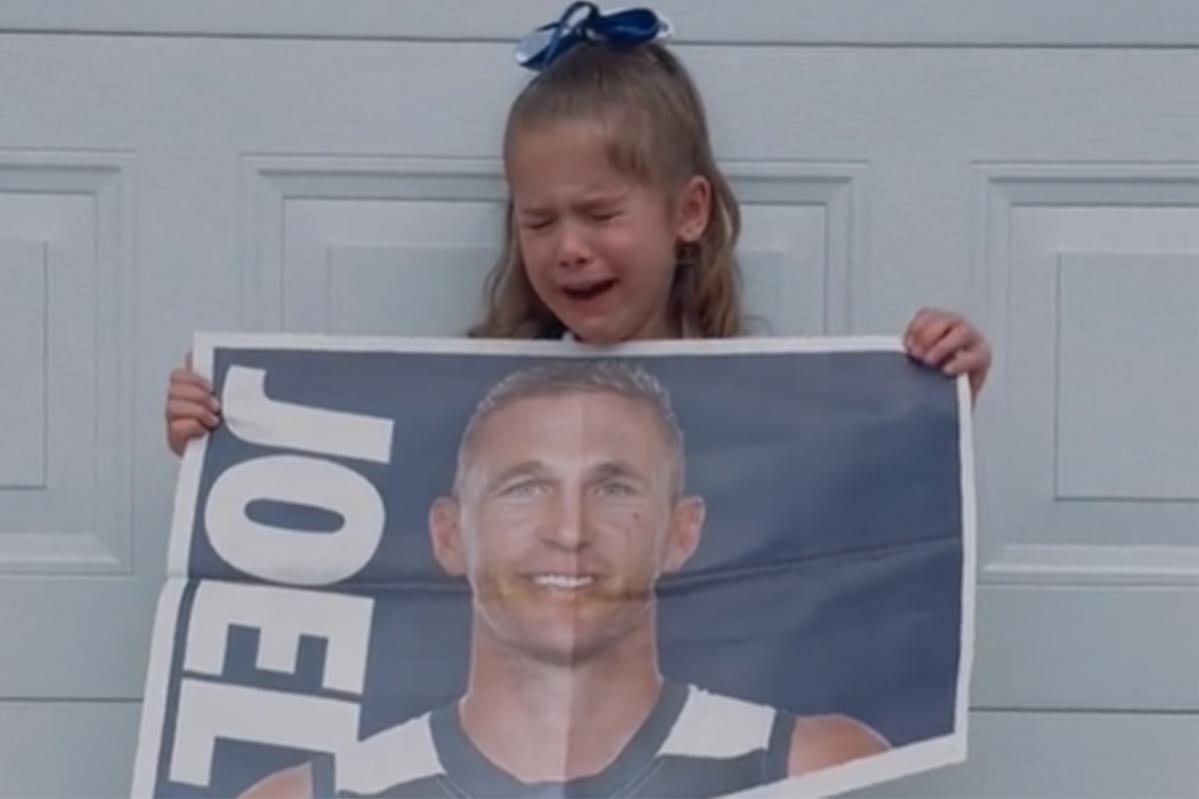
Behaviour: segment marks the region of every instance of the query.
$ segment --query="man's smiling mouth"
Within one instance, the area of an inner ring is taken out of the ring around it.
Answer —
[[[581,590],[593,584],[596,579],[594,575],[582,574],[540,573],[533,575],[529,578],[537,587],[565,591]]]

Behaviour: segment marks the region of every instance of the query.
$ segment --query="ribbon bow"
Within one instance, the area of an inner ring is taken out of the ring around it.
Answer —
[[[540,27],[523,38],[517,47],[515,54],[518,65],[538,72],[550,65],[554,60],[583,40],[600,41],[619,47],[629,47],[670,36],[674,30],[668,20],[647,8],[631,8],[603,14],[593,2],[572,2],[557,21]],[[586,12],[581,18],[578,12]]]

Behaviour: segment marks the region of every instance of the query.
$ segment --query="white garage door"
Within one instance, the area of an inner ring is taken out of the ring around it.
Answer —
[[[1066,1],[662,2],[707,99],[719,154],[747,208],[743,261],[752,305],[779,333],[894,333],[924,303],[964,309],[989,333],[998,357],[978,414],[982,528],[977,669],[969,764],[868,792],[873,796],[1195,796],[1199,790],[1199,183],[1199,14],[1194,3],[1159,0],[1102,6]],[[377,1],[162,4],[144,0],[65,4],[18,0],[0,9],[0,796],[122,795],[128,791],[154,598],[162,581],[175,463],[162,442],[164,383],[196,329],[255,329],[452,335],[474,317],[481,276],[495,252],[503,191],[495,159],[504,110],[526,76],[511,61],[511,40],[560,11],[545,1],[392,3]]]

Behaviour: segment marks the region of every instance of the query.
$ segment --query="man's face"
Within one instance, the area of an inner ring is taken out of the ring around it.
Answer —
[[[430,514],[437,557],[449,573],[466,575],[472,587],[477,615],[497,639],[531,656],[562,663],[586,659],[648,622],[657,575],[680,568],[697,546],[704,508],[698,499],[676,500],[676,461],[655,411],[644,403],[614,394],[595,392],[520,399],[496,411],[475,431],[460,480],[458,501],[439,500]]]

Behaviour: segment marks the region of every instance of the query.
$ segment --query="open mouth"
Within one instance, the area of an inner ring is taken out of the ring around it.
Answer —
[[[593,584],[596,579],[594,575],[578,574],[540,573],[531,576],[530,579],[536,587],[564,591],[576,591],[584,589]]]
[[[604,294],[613,288],[617,282],[616,278],[611,278],[591,283],[563,288],[563,292],[572,299],[580,301],[584,301],[593,299]]]

